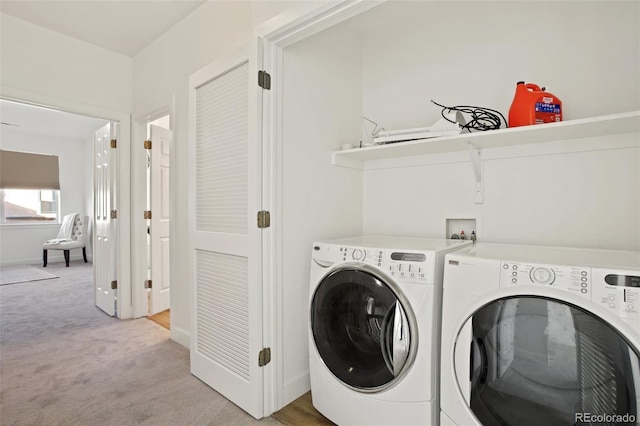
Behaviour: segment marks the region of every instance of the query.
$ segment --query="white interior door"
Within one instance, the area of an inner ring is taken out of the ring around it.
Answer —
[[[94,273],[95,305],[111,316],[116,315],[116,290],[112,289],[111,281],[117,281],[117,237],[116,221],[112,217],[112,211],[116,212],[116,177],[117,173],[116,154],[116,148],[111,148],[111,139],[117,140],[117,124],[110,123],[95,132],[94,139],[95,170],[94,175],[94,261]]]
[[[260,170],[258,142],[249,139],[249,82],[257,89],[257,78],[249,79],[248,51],[239,53],[207,67],[191,76],[190,192],[189,196],[191,281],[193,290],[191,349],[191,371],[196,376],[257,419],[263,417],[263,371],[259,365],[259,353],[262,348],[262,302],[260,266],[260,232],[255,223],[259,204]]]
[[[150,138],[152,142],[151,157],[151,222],[150,229],[151,251],[151,277],[152,283],[150,303],[150,315],[170,309],[170,237],[170,205],[169,178],[170,174],[169,159],[171,136],[170,130],[154,125],[150,125]]]

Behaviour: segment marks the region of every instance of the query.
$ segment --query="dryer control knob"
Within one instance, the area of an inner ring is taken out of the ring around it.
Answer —
[[[532,269],[530,275],[532,282],[540,284],[546,284],[551,285],[555,280],[555,273],[550,269],[537,267]]]
[[[354,249],[353,253],[352,251],[352,256],[353,260],[358,261],[364,260],[365,256],[365,254],[362,250],[358,249]]]

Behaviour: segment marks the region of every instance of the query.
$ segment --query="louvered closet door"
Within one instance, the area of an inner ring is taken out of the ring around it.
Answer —
[[[249,95],[248,62],[244,61],[231,64],[214,65],[192,76],[192,119],[191,156],[192,190],[190,199],[192,238],[192,282],[194,291],[193,322],[191,345],[191,363],[192,373],[256,418],[263,417],[263,381],[257,358],[262,344],[260,282],[257,272],[257,232],[255,228],[256,201],[258,172],[248,164],[255,164],[256,150],[251,148],[248,135],[249,111],[248,105]]]

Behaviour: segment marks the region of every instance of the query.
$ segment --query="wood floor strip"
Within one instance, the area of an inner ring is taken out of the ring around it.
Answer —
[[[149,320],[153,321],[162,326],[165,328],[170,330],[170,310],[166,310],[161,312],[154,315],[148,317]]]
[[[331,421],[326,418],[315,409],[312,404],[311,393],[308,392],[290,404],[270,416],[286,426],[311,425],[335,425]]]

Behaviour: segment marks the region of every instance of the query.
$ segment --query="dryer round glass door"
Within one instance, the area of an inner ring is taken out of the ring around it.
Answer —
[[[412,311],[404,295],[393,282],[366,265],[361,265],[357,267],[345,266],[337,269],[323,278],[316,288],[310,307],[311,330],[316,348],[325,365],[333,375],[349,387],[362,392],[376,392],[391,386],[405,374],[415,357],[417,340],[414,336],[416,324]]]
[[[640,396],[640,356],[637,348],[632,347],[619,332],[603,319],[581,308],[567,302],[543,297],[523,296],[502,298],[484,306],[472,315],[458,335],[455,352],[457,380],[473,413],[483,425],[532,425],[616,424],[634,424],[639,419],[638,404]]]

